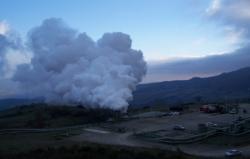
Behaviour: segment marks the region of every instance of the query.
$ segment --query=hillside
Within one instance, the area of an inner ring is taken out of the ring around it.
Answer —
[[[222,74],[217,76],[206,78],[193,78],[189,80],[169,81],[154,83],[144,84],[138,85],[136,90],[133,94],[135,99],[129,105],[133,107],[150,106],[161,105],[178,104],[201,101],[206,102],[212,102],[242,100],[250,99],[250,66],[239,70],[227,73]],[[0,101],[0,110],[1,110],[15,106],[40,102],[42,102],[42,99],[35,99],[31,100],[25,99],[4,99]]]
[[[193,102],[199,101],[210,102],[227,101],[231,101],[241,99],[250,99],[250,66],[239,70],[227,73],[222,74],[217,76],[206,78],[193,78],[189,80],[171,81],[162,82],[158,83],[144,84],[138,85],[137,89],[134,93],[134,99],[130,105],[133,106],[148,106],[174,104]]]
[[[42,102],[42,99],[25,99],[19,98],[21,99],[15,98],[10,98],[8,99],[0,99],[0,110],[3,110],[8,108],[12,108],[12,107],[24,105],[29,104]]]

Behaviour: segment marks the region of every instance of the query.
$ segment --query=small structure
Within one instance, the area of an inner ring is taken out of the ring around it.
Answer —
[[[153,111],[149,112],[146,112],[130,116],[130,118],[151,118],[158,117],[162,117],[167,115],[167,113],[158,111]]]
[[[206,113],[216,113],[217,111],[216,107],[212,105],[208,104],[209,105],[202,105],[204,106],[200,107],[200,111]]]
[[[184,110],[183,106],[170,106],[169,109],[171,111],[180,112]]]
[[[206,113],[226,113],[227,111],[227,110],[225,106],[217,105],[213,104],[215,105],[211,104],[206,104],[208,105],[204,105],[200,107],[200,111]]]

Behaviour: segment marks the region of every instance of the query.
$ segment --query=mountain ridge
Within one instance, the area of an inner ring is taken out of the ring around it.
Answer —
[[[204,102],[214,102],[235,100],[246,99],[250,99],[250,67],[247,67],[234,71],[220,74],[216,76],[203,78],[195,77],[189,80],[164,81],[162,82],[142,84],[138,85],[136,91],[133,92],[134,99],[130,103],[130,107],[137,107],[150,106],[163,105],[180,104],[192,102],[196,102],[197,100],[201,100]],[[43,101],[40,99],[27,99],[12,98],[8,99],[0,99],[0,110],[10,108],[16,106],[35,103]]]
[[[166,104],[173,104],[193,102],[199,97],[204,101],[209,102],[213,102],[226,100],[241,99],[250,98],[250,67],[247,67],[234,71],[220,74],[216,76],[203,78],[196,77],[189,80],[167,81],[159,82],[155,83],[143,84],[137,86],[137,90],[133,92],[134,97],[133,101],[129,104],[132,106],[140,106]]]

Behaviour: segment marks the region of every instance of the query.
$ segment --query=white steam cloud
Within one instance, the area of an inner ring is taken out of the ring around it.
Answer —
[[[29,38],[28,45],[33,55],[30,63],[19,65],[12,79],[19,82],[22,90],[25,90],[25,93],[33,97],[44,97],[47,103],[66,104],[70,105],[75,104],[81,104],[90,107],[96,107],[109,108],[117,110],[126,109],[130,100],[132,100],[132,92],[136,86],[142,79],[146,72],[146,63],[143,58],[142,52],[131,48],[132,41],[128,35],[121,33],[106,33],[96,42],[94,41],[84,33],[79,33],[65,24],[59,19],[52,18],[46,20],[39,26],[32,29],[29,33]]]
[[[4,21],[0,21],[0,35],[5,35],[9,30],[9,28],[8,24]]]

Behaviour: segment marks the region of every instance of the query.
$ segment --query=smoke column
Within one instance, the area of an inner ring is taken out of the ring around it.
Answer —
[[[113,33],[106,33],[96,42],[84,33],[79,33],[75,30],[70,28],[60,19],[51,18],[43,21],[41,25],[32,29],[29,34],[28,46],[33,55],[30,63],[19,65],[12,79],[19,82],[21,87],[29,96],[36,97],[44,97],[47,103],[72,105],[77,104],[81,104],[88,107],[99,108],[110,108],[116,110],[126,110],[128,105],[128,101],[132,100],[132,92],[136,86],[142,79],[146,72],[146,63],[143,58],[142,52],[131,48],[132,41],[128,35],[119,32]]]

